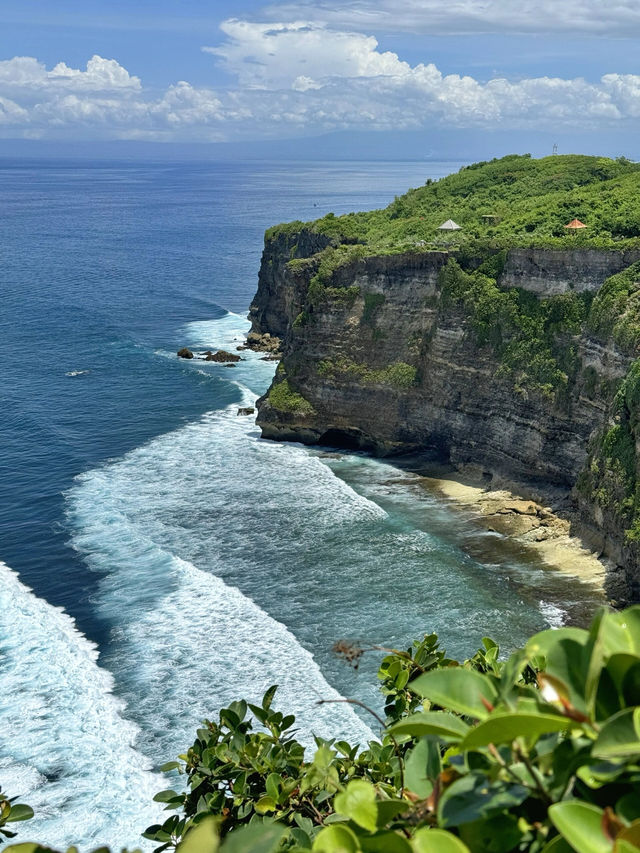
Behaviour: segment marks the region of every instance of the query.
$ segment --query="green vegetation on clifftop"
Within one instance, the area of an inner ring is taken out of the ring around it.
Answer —
[[[382,210],[354,213],[337,217],[332,213],[304,227],[331,238],[337,243],[361,244],[370,255],[461,245],[476,241],[501,247],[528,246],[620,248],[640,244],[640,165],[622,158],[616,160],[580,155],[565,155],[534,159],[527,155],[510,155],[505,157],[464,167],[457,173],[408,191]],[[267,239],[283,234],[291,235],[300,231],[303,223],[295,222],[269,228]],[[444,235],[436,229],[447,218],[453,218],[462,228],[460,232]],[[588,226],[582,233],[568,233],[564,227],[575,216]]]

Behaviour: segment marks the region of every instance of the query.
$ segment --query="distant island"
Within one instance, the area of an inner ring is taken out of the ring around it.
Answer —
[[[530,488],[554,488],[569,497],[587,538],[613,562],[608,577],[608,594],[619,602],[640,599],[640,502],[638,462],[640,416],[640,165],[627,160],[573,155],[539,159],[514,155],[465,167],[455,174],[410,191],[382,210],[280,225],[267,230],[257,293],[250,310],[254,339],[266,334],[281,339],[283,357],[269,392],[260,400],[258,421],[264,437],[365,449],[381,455],[407,454],[474,471],[483,482],[500,476]]]

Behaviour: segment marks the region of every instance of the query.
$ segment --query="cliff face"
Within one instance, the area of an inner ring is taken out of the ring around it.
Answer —
[[[279,391],[260,400],[258,421],[264,437],[368,449],[381,455],[412,452],[455,465],[470,464],[521,482],[537,481],[573,489],[586,466],[590,439],[608,422],[613,392],[628,370],[634,356],[622,352],[612,340],[585,333],[561,333],[563,352],[571,354],[570,380],[558,389],[521,384],[499,355],[500,350],[484,341],[467,302],[453,300],[442,282],[449,259],[447,252],[394,255],[356,259],[334,271],[323,287],[312,289],[317,266],[312,256],[330,241],[303,231],[266,243],[258,289],[250,314],[255,332],[276,334],[284,340],[284,357],[274,382]],[[501,290],[519,288],[541,298],[598,291],[606,279],[638,259],[621,252],[518,249],[509,251],[497,276]],[[583,518],[598,530],[602,543],[625,568],[627,585],[637,598],[639,573],[634,549],[628,550],[619,518],[604,513],[583,495],[580,504]],[[309,264],[288,262],[309,256]]]

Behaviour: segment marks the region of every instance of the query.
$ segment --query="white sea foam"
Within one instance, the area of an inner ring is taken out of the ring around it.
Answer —
[[[181,331],[180,336],[192,350],[219,349],[235,352],[238,346],[244,344],[250,325],[245,318],[229,312],[224,317],[214,320],[198,321],[187,324]],[[198,370],[242,384],[258,394],[264,393],[270,384],[275,368],[274,362],[264,360],[264,354],[250,350],[243,350],[238,352],[242,360],[236,363],[231,371],[226,365],[214,362],[206,362],[206,369],[202,363],[198,361]],[[175,353],[170,353],[171,358],[175,358]],[[192,361],[189,366],[194,366]]]
[[[550,627],[555,628],[559,628],[564,625],[568,614],[564,609],[552,603],[541,600],[538,608],[543,617]]]
[[[313,546],[308,537],[329,535],[342,521],[365,522],[386,517],[383,510],[354,491],[303,448],[262,441],[252,418],[237,417],[236,404],[139,447],[121,459],[79,476],[67,496],[73,546],[83,554],[89,567],[102,575],[94,605],[97,613],[111,628],[111,642],[105,658],[144,733],[139,745],[156,761],[167,761],[188,746],[201,719],[214,716],[227,703],[242,696],[257,701],[268,686],[279,683],[278,706],[296,714],[301,731],[327,736],[342,735],[364,744],[373,734],[348,705],[318,705],[317,700],[341,698],[325,679],[313,657],[286,626],[271,617],[249,597],[223,579],[231,561],[236,572],[260,566],[261,550],[271,538],[281,536],[290,544],[291,572],[295,573],[295,551]],[[191,325],[182,331],[190,346],[228,347],[247,332],[248,322],[232,314],[219,320]],[[265,390],[275,367],[248,350],[242,366],[243,379],[258,392]],[[240,405],[253,405],[257,396],[240,381]]]
[[[77,629],[68,614],[35,596],[4,563],[0,563],[0,678],[3,686],[0,695],[0,783],[7,792],[29,803],[36,811],[36,819],[18,827],[21,838],[34,838],[64,849],[70,842],[138,845],[140,831],[158,818],[159,807],[151,801],[154,793],[164,787],[162,776],[150,772],[150,762],[134,746],[140,730],[123,716],[124,703],[112,694],[113,676],[98,665],[98,651]]]
[[[259,432],[249,418],[237,418],[235,405],[136,449],[117,462],[80,476],[69,497],[70,517],[77,532],[73,541],[93,570],[104,574],[96,606],[113,627],[114,651],[109,658],[135,704],[142,726],[156,737],[154,755],[165,760],[187,745],[200,718],[214,715],[223,704],[243,696],[256,700],[272,682],[280,685],[278,705],[296,714],[302,729],[326,736],[340,734],[362,742],[372,735],[349,706],[316,706],[319,698],[340,698],[322,675],[311,654],[300,645],[292,633],[244,595],[218,577],[226,569],[217,551],[223,548],[237,566],[259,560],[260,538],[287,531],[294,539],[305,518],[313,517],[313,529],[329,531],[344,518],[371,520],[386,515],[379,507],[357,494],[302,448],[257,440]],[[246,390],[244,404],[256,399]],[[211,519],[215,519],[215,539],[211,531]],[[308,547],[302,538],[298,547]]]

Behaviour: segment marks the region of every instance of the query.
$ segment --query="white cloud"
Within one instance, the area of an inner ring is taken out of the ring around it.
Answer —
[[[235,20],[229,20],[220,25],[228,40],[220,47],[203,47],[204,51],[219,57],[222,65],[237,77],[241,86],[249,88],[267,88],[272,89],[289,87],[297,78],[354,77],[394,74],[409,70],[409,65],[400,61],[395,53],[377,51],[377,39],[358,33],[330,31],[324,27],[303,22],[266,24]]]
[[[15,57],[9,60],[0,61],[0,91],[45,92],[78,91],[97,92],[115,91],[122,92],[136,92],[141,90],[141,80],[137,77],[133,76],[115,60],[94,55],[87,63],[86,70],[72,69],[62,61],[49,71],[43,63],[32,57]]]
[[[640,4],[635,0],[612,0],[606,4],[601,0],[480,0],[349,0],[283,0],[268,7],[266,16],[278,20],[308,19],[340,29],[353,28],[360,31],[413,32],[433,34],[522,33],[607,35],[622,38],[632,38],[640,36]]]
[[[380,52],[376,39],[358,32],[336,31],[324,25],[297,22],[269,24],[229,21],[224,25],[225,43],[208,51],[239,81],[236,87],[218,91],[181,81],[159,94],[150,91],[115,60],[94,56],[81,71],[61,62],[48,71],[44,64],[28,56],[0,62],[0,134],[61,137],[197,140],[222,140],[272,138],[348,129],[385,129],[455,127],[502,129],[623,126],[637,131],[640,117],[640,76],[609,73],[597,82],[549,77],[518,80],[494,79],[484,83],[469,76],[445,75],[432,63],[411,65],[392,52]]]
[[[28,112],[12,100],[0,96],[0,125],[16,125],[24,122],[28,120]]]

